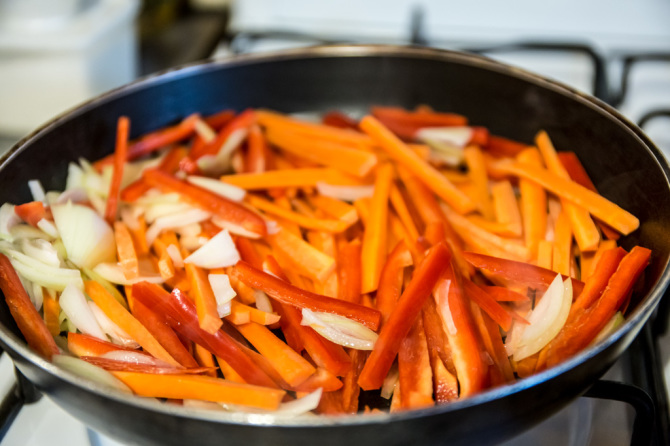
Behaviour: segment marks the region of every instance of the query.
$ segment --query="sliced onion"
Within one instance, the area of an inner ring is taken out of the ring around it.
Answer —
[[[73,285],[83,290],[83,282],[80,271],[75,269],[61,268],[53,267],[38,261],[20,252],[14,250],[0,249],[2,251],[9,256],[13,267],[23,276],[29,280],[47,288],[62,291],[67,285]]]
[[[265,220],[267,233],[269,235],[273,235],[278,233],[281,229],[280,225],[275,221],[273,220]]]
[[[389,399],[391,398],[394,392],[399,379],[399,371],[396,363],[394,363],[392,367],[383,382],[380,395],[382,398]]]
[[[177,228],[176,227],[176,232],[182,237],[198,237],[202,232],[202,226],[198,223],[193,223]],[[206,241],[209,239],[205,237]]]
[[[112,350],[99,356],[99,357],[116,361],[138,364],[153,365],[151,366],[170,368],[175,368],[175,366],[145,353],[125,350]]]
[[[177,193],[168,193],[162,194],[159,190],[155,189],[151,189],[141,197],[135,202],[138,206],[145,207],[151,206],[159,204],[172,204],[181,202],[181,196]]]
[[[206,143],[210,142],[216,138],[216,133],[206,122],[201,119],[197,119],[194,126],[195,130],[198,134],[204,141]]]
[[[55,223],[66,250],[68,259],[79,267],[91,268],[101,262],[113,261],[116,256],[116,246],[113,232],[111,228],[103,218],[87,206],[70,203],[53,206],[52,211]]]
[[[610,320],[595,338],[590,345],[594,345],[600,342],[605,339],[617,329],[625,320],[623,315],[619,310]]]
[[[31,192],[32,198],[33,196],[33,201],[37,201],[39,202],[46,203],[46,196],[45,191],[40,181],[35,179],[35,180],[28,180],[28,186]]]
[[[179,238],[179,242],[182,248],[190,252],[194,251],[200,248],[210,240],[206,237],[194,236],[183,236],[183,235]]]
[[[240,259],[239,253],[228,231],[222,230],[208,241],[208,242],[185,259],[184,260],[185,263],[191,263],[203,268],[209,269],[226,267],[235,265]]]
[[[191,399],[183,399],[183,407],[195,409],[200,409],[220,411],[226,411],[221,404],[208,401],[199,400]]]
[[[106,206],[106,200],[100,196],[93,193],[88,195],[88,199],[91,205],[95,211],[98,215],[103,216],[105,212]]]
[[[182,214],[196,208],[186,203],[179,202],[177,203],[165,203],[152,205],[147,207],[144,213],[145,219],[148,224],[152,224],[159,218],[167,216]]]
[[[244,198],[246,194],[245,190],[238,187],[213,178],[191,175],[186,177],[186,181],[192,184],[207,190],[215,194],[235,202],[241,202]]]
[[[215,225],[230,232],[230,233],[247,238],[256,239],[260,238],[260,235],[254,232],[248,230],[240,226],[235,224],[214,215],[211,220]]]
[[[473,131],[471,127],[463,126],[451,126],[449,127],[437,127],[421,128],[416,134],[417,138],[421,140],[426,140],[428,139],[437,141],[461,148],[465,147],[472,138]]]
[[[150,246],[153,242],[163,230],[179,228],[191,224],[206,220],[210,218],[210,214],[204,210],[194,208],[189,211],[182,214],[172,215],[158,218],[147,230],[146,234],[147,242]]]
[[[429,139],[422,140],[427,144],[428,144],[431,150],[431,157],[438,161],[451,166],[458,166],[464,161],[464,152],[462,148],[453,146],[449,144],[440,141]]]
[[[0,208],[0,238],[11,241],[14,239],[10,231],[17,224],[21,223],[21,219],[16,215],[14,210],[15,206],[9,203],[4,203]]]
[[[66,185],[65,190],[67,191],[73,189],[84,189],[84,183],[83,179],[84,173],[83,169],[75,163],[71,162],[68,165],[68,173],[66,181]]]
[[[45,264],[55,267],[61,267],[61,262],[58,253],[51,243],[43,239],[22,239],[20,245],[23,253]]]
[[[60,234],[59,234],[58,230],[54,224],[50,221],[42,217],[37,223],[37,227],[47,234],[47,235],[53,239],[58,238]]]
[[[323,392],[322,388],[319,388],[303,397],[285,403],[281,403],[277,409],[273,411],[268,411],[257,408],[253,408],[241,405],[221,403],[221,407],[229,411],[268,415],[284,417],[292,417],[309,414],[313,410],[317,408]]]
[[[58,204],[65,204],[69,202],[73,202],[74,203],[86,201],[88,197],[87,196],[86,191],[82,188],[75,187],[65,190],[64,192],[60,193],[54,202],[50,203],[51,205]]]
[[[183,258],[179,249],[176,245],[171,244],[166,247],[166,251],[172,260],[173,264],[176,268],[182,268],[184,265]]]
[[[118,390],[125,393],[132,394],[132,390],[122,382],[109,372],[101,368],[88,363],[80,359],[64,355],[54,355],[51,360],[55,365],[64,369],[76,375],[90,380],[100,385]]]
[[[88,305],[100,327],[111,339],[113,343],[131,348],[139,348],[140,346],[137,342],[115,323],[102,311],[96,303],[92,301],[88,301]]]
[[[123,269],[116,263],[110,263],[104,262],[99,264],[91,270],[100,276],[105,280],[114,284],[123,285],[132,285],[144,281],[151,283],[159,284],[164,283],[164,279],[158,274],[142,274],[138,277],[131,279],[126,279]]]
[[[49,240],[50,236],[40,229],[27,224],[21,223],[12,227],[9,232],[11,236],[12,240],[21,239],[42,239]]]
[[[273,313],[273,308],[270,300],[268,296],[263,291],[259,290],[254,290],[253,294],[255,298],[256,308],[261,311],[268,313]]]
[[[37,310],[40,311],[42,307],[43,303],[44,295],[43,288],[39,285],[40,284],[32,283],[32,288],[33,292],[31,296],[33,302]]]
[[[61,308],[68,318],[76,327],[81,332],[103,340],[108,341],[108,339],[90,308],[83,292],[75,286],[69,285],[62,291],[59,302]]]
[[[230,301],[236,296],[236,292],[231,286],[229,278],[226,274],[209,274],[208,279],[217,303],[217,309],[218,315],[222,318],[230,314],[231,310]]]
[[[372,197],[374,192],[374,185],[358,186],[331,185],[324,182],[317,182],[316,185],[318,192],[322,195],[350,202],[356,201],[361,198]]]
[[[455,336],[457,333],[457,329],[449,305],[448,295],[451,284],[451,280],[440,280],[433,291],[438,311],[441,317],[442,321],[444,327],[450,335]]]
[[[519,361],[539,351],[553,339],[560,331],[567,319],[572,301],[572,283],[570,279],[563,282],[561,275],[557,274],[556,278],[552,282],[535,308],[527,318],[529,324],[525,328],[519,339],[514,352],[514,360]]]
[[[372,350],[378,337],[377,333],[357,322],[341,316],[329,313],[319,312],[314,312],[303,307],[301,325],[309,326],[319,333],[323,337],[337,344],[348,347],[360,350]]]

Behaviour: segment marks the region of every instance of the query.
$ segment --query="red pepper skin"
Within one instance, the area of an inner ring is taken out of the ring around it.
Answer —
[[[428,253],[422,263],[417,267],[411,280],[383,328],[367,361],[359,377],[358,383],[363,390],[370,390],[380,388],[400,348],[402,341],[409,332],[420,312],[425,302],[430,296],[433,288],[446,266],[450,264],[451,254],[445,243],[441,242],[433,247]]]
[[[237,116],[223,126],[215,138],[205,145],[201,146],[201,150],[191,152],[190,156],[194,161],[205,155],[216,155],[222,146],[232,133],[241,129],[248,129],[251,125],[255,123],[256,119],[255,113],[252,109],[248,109]]]
[[[36,227],[39,221],[47,216],[47,211],[44,206],[42,202],[38,201],[35,201],[15,206],[14,211],[16,215],[31,226]]]
[[[241,259],[232,270],[233,275],[250,287],[264,291],[268,295],[281,303],[320,312],[334,313],[357,321],[365,325],[375,331],[379,326],[382,315],[379,311],[360,305],[313,293],[294,286],[272,275],[253,267]]]
[[[401,295],[404,272],[404,268],[412,263],[411,255],[404,241],[400,241],[389,255],[381,273],[376,299],[377,308],[382,314],[382,326],[387,322],[395,307]]]
[[[466,295],[491,317],[499,325],[507,332],[511,327],[512,321],[512,316],[491,296],[488,293],[468,279],[463,279],[463,285]]]
[[[67,336],[68,342],[68,349],[70,353],[78,357],[87,356],[99,356],[112,351],[116,351],[120,350],[137,352],[138,350],[122,346],[106,341],[101,340],[95,337],[89,335],[69,332]]]
[[[358,123],[354,120],[348,116],[340,112],[336,111],[330,111],[323,116],[322,120],[323,124],[333,127],[345,129],[358,130]]]
[[[168,365],[164,366],[128,362],[100,357],[90,356],[82,356],[80,359],[109,371],[118,371],[142,373],[157,374],[203,374],[217,369],[213,367],[201,367],[197,366],[192,368],[173,367]]]

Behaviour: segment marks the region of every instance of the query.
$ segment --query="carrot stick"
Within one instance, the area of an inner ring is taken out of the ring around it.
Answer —
[[[129,231],[132,238],[136,253],[141,256],[149,253],[149,248],[146,236],[147,225],[144,216],[140,216],[137,220],[137,224],[136,227],[127,227]]]
[[[396,184],[393,183],[390,194],[390,199],[394,209],[406,230],[410,239],[414,241],[420,236],[418,230],[401,192]]]
[[[334,169],[328,168],[303,168],[301,169],[288,169],[268,171],[261,173],[257,173],[226,175],[222,176],[221,180],[225,182],[239,187],[246,190],[270,189],[275,188],[297,187],[316,186],[316,184],[321,182],[333,185],[352,185],[357,186],[365,184],[362,180],[352,177]]]
[[[31,226],[36,227],[40,220],[41,220],[47,216],[47,210],[44,205],[41,201],[33,201],[31,202],[25,203],[14,207],[14,211],[16,215]]]
[[[144,349],[155,357],[175,366],[180,364],[167,352],[150,332],[134,317],[108,292],[99,283],[92,281],[84,281],[86,293],[100,308],[105,314],[132,338],[141,345]]]
[[[248,148],[244,171],[247,173],[261,173],[268,170],[268,158],[269,150],[265,136],[258,125],[254,124],[249,128],[248,143]]]
[[[339,390],[343,387],[343,382],[339,380],[336,376],[326,369],[319,366],[314,374],[313,374],[301,384],[295,388],[295,392],[313,392],[320,388],[325,392],[331,392]]]
[[[132,237],[126,225],[120,221],[115,221],[113,223],[118,259],[123,271],[125,278],[130,280],[139,276],[139,264]]]
[[[493,207],[495,216],[497,221],[508,226],[509,230],[513,237],[521,237],[523,230],[522,221],[518,203],[510,181],[501,181],[494,183],[491,187],[491,193],[493,201]]]
[[[304,228],[322,231],[339,233],[344,231],[351,225],[339,220],[311,217],[305,216],[277,205],[256,195],[248,194],[244,200],[249,204],[258,209],[277,216],[294,223]]]
[[[415,175],[429,188],[460,213],[468,213],[476,207],[472,201],[454,187],[452,183],[437,170],[420,158],[373,116],[366,116],[360,123],[361,129],[371,136],[392,158],[403,165]]]
[[[566,211],[569,218],[576,241],[581,251],[592,251],[596,249],[600,240],[600,234],[595,224],[591,218],[588,209],[577,206],[566,199],[562,199],[561,204]],[[536,143],[543,157],[548,170],[554,174],[565,179],[570,179],[570,176],[562,164],[547,133],[541,130],[536,137]]]
[[[401,389],[401,404],[403,409],[410,409],[433,406],[433,379],[427,342],[421,317],[414,320],[409,332],[402,341],[398,353],[399,384]]]
[[[479,210],[484,218],[491,220],[495,217],[488,184],[488,179],[483,155],[478,146],[467,146],[463,151],[463,153],[468,170],[468,175],[473,185],[477,197],[476,202]]]
[[[224,220],[241,227],[260,236],[266,235],[266,227],[265,223],[261,217],[239,204],[221,197],[199,187],[190,184],[165,173],[155,170],[147,169],[143,174],[145,179],[152,185],[167,191],[179,193],[182,198],[192,204],[210,212]]]
[[[207,350],[203,347],[198,344],[194,344],[194,355],[197,362],[201,367],[209,369],[204,373],[207,375],[216,378],[217,376],[216,369],[216,365],[214,361],[214,356]]]
[[[226,361],[219,357],[216,357],[216,360],[223,375],[226,380],[238,383],[247,384],[243,377],[237,373]]]
[[[530,251],[532,259],[536,257],[539,243],[543,240],[546,232],[547,220],[547,198],[545,190],[541,187],[530,181],[525,179],[519,179],[519,187],[521,198],[521,206],[525,241]],[[536,148],[530,148],[522,151],[517,155],[517,161],[539,168],[543,167],[540,154]]]
[[[216,333],[222,325],[224,323],[218,315],[217,304],[205,270],[191,263],[185,263],[185,268],[189,282],[191,283],[191,291],[196,307],[200,328],[212,334]]]
[[[489,169],[501,173],[516,176],[530,180],[551,192],[589,211],[595,217],[601,220],[624,235],[631,233],[639,227],[639,219],[599,194],[593,192],[571,180],[562,178],[548,171],[523,164],[502,160],[489,165]]]
[[[127,372],[111,372],[132,390],[136,395],[147,397],[183,399],[194,399],[222,403],[243,405],[268,410],[274,410],[278,408],[285,394],[282,390],[234,382],[207,376],[189,375],[172,375],[150,374]]]
[[[270,128],[267,133],[267,137],[270,143],[284,151],[291,153],[321,165],[334,168],[358,177],[365,177],[377,166],[378,158],[374,153],[361,150],[325,140],[315,140],[303,134],[274,128]]]
[[[384,164],[378,168],[375,183],[375,189],[371,204],[369,220],[366,225],[362,243],[361,256],[362,278],[362,294],[377,290],[379,279],[386,252],[388,205],[390,190],[393,177],[393,169],[390,164]]]
[[[298,386],[313,374],[316,370],[311,364],[278,338],[268,329],[263,325],[252,322],[251,323],[238,326],[236,328],[265,358],[269,360],[273,367],[288,384],[292,386]]]
[[[368,352],[352,349],[350,349],[350,354],[352,366],[345,376],[343,380],[341,392],[342,396],[342,402],[343,412],[353,414],[358,413],[359,405],[360,386],[358,384],[358,379],[367,358]]]
[[[323,282],[334,272],[336,266],[334,259],[318,250],[301,238],[285,230],[282,230],[277,233],[267,237],[268,242],[274,251],[279,251],[287,257],[291,259],[291,263],[297,267],[300,272],[310,278]]]
[[[329,215],[341,221],[352,225],[358,221],[359,217],[355,207],[343,201],[323,195],[313,195],[308,197],[310,203],[317,209],[319,209]]]
[[[381,273],[378,290],[376,296],[376,303],[377,309],[382,313],[382,327],[387,323],[401,295],[405,267],[412,265],[412,257],[405,243],[401,240],[387,258]]]
[[[128,142],[130,122],[127,117],[123,116],[118,119],[117,126],[116,143],[114,155],[113,172],[105,210],[105,219],[111,226],[116,219],[117,214],[120,189],[123,173],[124,165],[126,161],[128,152]]]
[[[553,269],[553,255],[554,243],[550,241],[542,240],[538,243],[537,256],[537,265],[543,268],[549,269]]]
[[[360,303],[362,274],[361,276],[361,246],[360,242],[357,238],[356,240],[349,242],[342,240],[338,243],[337,256],[337,276],[339,281],[338,294],[338,298],[342,300],[354,303]]]
[[[388,321],[382,329],[373,349],[361,373],[358,382],[362,389],[369,390],[381,387],[385,376],[388,372],[404,338],[409,331],[416,318],[419,314],[425,300],[429,298],[433,287],[450,259],[450,253],[444,242],[434,246],[427,255],[423,262],[417,267],[409,284],[403,293]]]
[[[60,333],[60,323],[59,321],[60,307],[57,300],[45,294],[43,300],[43,306],[44,322],[52,336],[58,336]]]
[[[249,317],[249,322],[253,322],[257,323],[261,325],[271,325],[276,323],[280,320],[280,316],[276,314],[265,312],[249,306],[245,305],[233,300],[231,303],[231,308],[232,314],[242,311],[243,312],[247,312]]]
[[[616,248],[617,244],[615,240],[602,240],[596,252],[582,253],[580,260],[581,260],[581,280],[586,281],[594,272],[596,266],[605,251]]]
[[[623,248],[618,247],[604,252],[600,258],[593,273],[585,283],[584,289],[574,301],[569,313],[573,314],[591,307],[600,297],[605,290],[610,278],[616,271],[620,263],[627,253]]]
[[[554,232],[553,254],[552,265],[553,270],[566,276],[570,276],[571,258],[572,260],[572,233],[569,214],[565,208],[559,215]]]

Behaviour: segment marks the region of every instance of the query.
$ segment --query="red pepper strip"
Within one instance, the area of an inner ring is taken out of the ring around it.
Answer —
[[[490,135],[487,143],[485,146],[485,150],[490,154],[499,157],[514,157],[519,153],[529,147],[529,145],[517,142],[500,136]]]
[[[59,350],[44,321],[32,303],[9,259],[4,254],[0,254],[0,287],[5,297],[6,302],[13,317],[19,329],[25,338],[29,346],[36,352],[42,356],[50,360],[52,355],[59,354]]]
[[[433,380],[429,354],[422,320],[419,316],[413,323],[409,332],[402,341],[398,353],[399,382],[401,393],[401,405],[403,409],[410,409],[433,406]]]
[[[258,125],[255,124],[250,127],[248,138],[248,147],[245,161],[244,170],[245,173],[261,173],[267,171],[267,155],[269,152],[267,141],[265,136]]]
[[[262,237],[266,235],[266,226],[264,220],[258,215],[239,204],[219,196],[199,187],[190,184],[164,172],[152,169],[146,169],[143,174],[144,178],[151,186],[155,186],[167,191],[176,192],[180,194],[184,199],[194,205],[202,208],[229,222],[242,227]]]
[[[181,368],[166,366],[161,366],[139,363],[126,362],[124,361],[92,356],[82,356],[81,359],[89,363],[102,368],[108,371],[117,371],[141,373],[162,374],[201,374],[217,369],[214,367],[205,367]]]
[[[344,377],[343,387],[341,391],[342,397],[342,407],[345,413],[354,414],[358,412],[359,406],[360,387],[357,382],[364,365],[368,356],[368,352],[354,349],[350,349],[349,353],[351,360],[351,365],[350,369]]]
[[[463,279],[463,288],[467,297],[473,301],[506,331],[507,331],[511,328],[512,320],[512,316],[489,295],[481,288],[468,279]]]
[[[380,334],[358,380],[359,385],[365,390],[370,390],[380,388],[390,368],[403,340],[420,312],[424,302],[428,299],[433,288],[445,267],[449,262],[451,255],[445,243],[443,242],[434,246],[429,252],[422,263],[415,270],[413,276]]]
[[[380,276],[379,287],[376,296],[376,306],[382,315],[381,327],[386,324],[396,305],[401,295],[405,267],[412,265],[412,257],[404,241],[401,240],[389,255],[383,268]]]
[[[446,327],[453,325],[453,334],[448,328],[446,332],[451,349],[453,362],[457,373],[460,389],[460,397],[465,397],[479,392],[487,387],[488,369],[487,365],[483,362],[481,342],[470,309],[470,304],[464,293],[461,278],[451,263],[435,286],[434,295],[438,310]]]
[[[339,286],[338,287],[338,298],[345,301],[357,304],[360,304],[362,278],[361,257],[361,244],[359,240],[348,242],[342,239],[337,246],[337,274]]]
[[[498,286],[483,286],[482,288],[495,300],[498,302],[519,302],[528,301],[531,299],[527,296],[525,296],[517,292],[504,287]]]
[[[339,128],[346,129],[358,130],[358,126],[357,122],[348,116],[340,112],[336,111],[330,111],[323,116],[322,120],[323,124],[333,127]]]
[[[193,356],[189,353],[173,330],[172,330],[163,317],[151,310],[140,301],[135,301],[131,311],[133,315],[154,337],[173,358],[183,366],[187,368],[197,368],[198,364]]]
[[[183,147],[175,147],[168,152],[161,161],[157,169],[167,173],[171,174],[178,170],[180,161],[186,156],[187,149]],[[124,188],[121,192],[120,196],[122,201],[130,202],[135,201],[152,187],[142,178],[140,178],[135,181]]]
[[[141,282],[132,286],[132,293],[136,302],[141,302],[156,313],[163,314],[171,328],[186,338],[201,345],[217,356],[225,360],[247,383],[270,387],[276,387],[275,382],[248,357],[234,340],[221,329],[212,335],[200,328],[195,307],[192,301],[177,289],[170,294],[158,285]]]
[[[321,367],[318,367],[315,373],[308,378],[308,379],[298,386],[292,389],[292,390],[300,392],[312,392],[320,388],[322,388],[324,392],[331,392],[336,391],[342,388],[343,384],[337,377],[326,369]]]
[[[377,106],[371,108],[371,114],[381,121],[384,120],[390,120],[402,123],[407,125],[411,124],[423,127],[456,126],[463,126],[467,125],[467,118],[461,115],[449,113],[444,113],[421,110],[422,111],[410,111],[397,107],[387,107]]]
[[[588,346],[615,314],[628,297],[638,279],[649,262],[651,251],[636,245],[621,261],[616,271],[610,278],[606,288],[598,301],[575,317],[573,323],[568,323],[550,343],[547,349],[546,360],[546,367],[551,367],[567,359]]]
[[[463,254],[466,260],[475,267],[486,270],[518,284],[523,284],[527,286],[538,290],[545,291],[557,275],[554,271],[536,266],[528,263],[500,258],[472,252],[464,252]],[[573,294],[577,296],[583,291],[584,283],[576,279],[572,279]],[[562,276],[565,281],[568,277]]]
[[[39,221],[47,216],[47,212],[42,202],[38,201],[34,201],[15,206],[14,211],[18,217],[33,227],[37,227],[37,224]]]
[[[339,392],[324,392],[319,402],[319,404],[316,410],[319,414],[333,415],[345,413],[342,404],[341,396]]]
[[[430,353],[434,353],[444,364],[448,372],[455,375],[456,371],[454,365],[451,350],[445,333],[443,324],[437,311],[436,305],[434,299],[428,299],[424,305],[422,312],[423,324]]]
[[[196,152],[192,151],[190,155],[191,159],[196,160],[205,155],[216,155],[230,136],[235,132],[242,129],[247,129],[255,122],[256,118],[254,111],[251,108],[243,112],[229,122],[222,128],[214,139],[201,148],[203,149]]]
[[[593,273],[586,282],[583,290],[574,302],[569,313],[574,313],[583,309],[587,309],[597,301],[605,290],[610,279],[627,253],[622,247],[604,251]]]
[[[203,119],[206,124],[215,130],[219,130],[231,121],[235,116],[235,111],[228,109],[208,116]]]
[[[597,190],[577,156],[574,152],[558,152],[558,157],[561,163],[564,167],[572,180],[594,192],[597,192]],[[604,235],[611,240],[618,240],[621,234],[600,220],[596,220],[597,223]]]
[[[481,336],[485,347],[494,364],[490,367],[491,383],[492,386],[500,385],[514,380],[514,373],[510,361],[503,343],[499,325],[487,314],[474,304],[471,308],[475,320],[480,329]]]
[[[482,147],[487,146],[490,136],[488,129],[485,127],[481,127],[477,126],[475,127],[471,127],[472,132],[472,136],[468,142],[468,144],[473,144]]]
[[[355,320],[375,331],[379,326],[381,315],[378,311],[363,306],[317,294],[298,288],[270,274],[264,272],[253,267],[241,259],[233,269],[232,274],[245,284],[253,288],[261,290],[279,302],[301,308],[307,308],[314,311],[333,313]]]
[[[237,248],[240,254],[241,258],[250,264],[254,267],[259,269],[263,268],[263,261],[261,257],[252,243],[248,238],[242,237],[235,237],[234,241]]]
[[[92,336],[84,334],[78,334],[70,331],[67,336],[68,346],[68,351],[72,354],[79,357],[86,356],[99,356],[112,351],[127,351],[138,352],[138,350],[122,346],[106,341],[101,340]]]
[[[121,183],[123,176],[124,167],[128,153],[128,142],[130,126],[130,122],[127,117],[123,116],[118,119],[117,127],[116,142],[113,164],[113,171],[105,211],[105,219],[111,226],[116,219],[118,208],[118,203],[120,192]]]

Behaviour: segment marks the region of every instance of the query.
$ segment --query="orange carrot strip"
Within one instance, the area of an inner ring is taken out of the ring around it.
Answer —
[[[372,116],[366,116],[360,123],[361,129],[367,133],[394,159],[403,165],[415,175],[429,188],[460,213],[467,213],[475,209],[475,204],[463,194],[447,179],[441,173],[419,157],[381,123]]]
[[[116,221],[113,223],[118,259],[126,279],[131,279],[139,277],[139,264],[137,255],[135,251],[133,240],[127,226],[122,221]]]
[[[182,198],[192,204],[213,213],[215,215],[233,224],[238,225],[247,230],[260,236],[266,235],[266,227],[265,223],[261,217],[239,204],[221,197],[199,187],[190,184],[166,173],[155,170],[147,169],[143,174],[145,179],[151,184],[164,190],[179,193]]]
[[[15,206],[14,211],[18,217],[33,227],[37,227],[39,221],[47,216],[47,211],[43,203],[39,201],[30,202]]]
[[[25,338],[29,346],[40,355],[50,360],[53,355],[59,354],[59,350],[44,321],[32,303],[9,259],[6,255],[0,253],[0,288],[4,294],[7,305],[19,329]]]
[[[566,210],[562,210],[556,222],[556,226],[554,232],[554,238],[552,266],[553,270],[567,276],[571,276],[570,272],[572,253],[572,229],[569,215]]]
[[[553,242],[544,240],[541,240],[538,245],[537,254],[537,260],[536,262],[538,266],[548,269],[553,269]]]
[[[287,257],[291,259],[291,263],[295,265],[302,274],[321,282],[325,281],[334,271],[336,266],[333,258],[323,253],[308,243],[303,239],[285,230],[282,230],[277,233],[266,237],[274,251],[279,251]]]
[[[398,353],[399,384],[401,389],[401,404],[403,409],[410,409],[433,406],[433,379],[427,342],[421,317],[414,321],[409,332],[402,341]]]
[[[418,239],[419,235],[418,230],[401,192],[396,184],[393,184],[391,189],[390,198],[392,205],[406,230],[410,239],[414,241]]]
[[[377,176],[375,182],[375,189],[371,204],[369,220],[366,225],[362,243],[361,257],[362,277],[362,294],[377,290],[379,278],[385,257],[386,251],[388,208],[389,195],[393,176],[393,169],[390,164],[384,164],[377,169]]]
[[[120,189],[123,173],[124,165],[126,161],[128,152],[128,142],[130,122],[127,117],[123,116],[118,119],[117,126],[116,143],[114,157],[113,172],[105,210],[105,218],[111,226],[116,219],[117,214]]]
[[[501,181],[494,183],[491,187],[491,193],[493,201],[493,207],[495,216],[497,221],[508,226],[513,237],[521,237],[523,230],[522,221],[518,203],[510,181]]]
[[[238,383],[247,384],[243,377],[236,372],[227,362],[220,357],[216,356],[216,360],[223,375],[226,380]]]
[[[297,187],[316,186],[316,184],[321,182],[333,185],[353,185],[357,186],[367,184],[361,180],[342,173],[336,169],[326,168],[304,168],[302,169],[288,169],[268,171],[261,173],[257,173],[226,175],[222,176],[221,180],[225,182],[239,187],[246,190],[270,189],[275,188]]]
[[[361,276],[361,242],[357,239],[348,243],[346,240],[339,240],[337,252],[337,276],[339,281],[338,294],[339,299],[354,303],[360,303],[362,274]]]
[[[265,136],[258,125],[254,124],[249,128],[248,143],[248,148],[244,171],[247,173],[260,173],[268,170],[268,164],[267,156],[269,153]]]
[[[222,325],[224,323],[218,315],[217,304],[205,270],[191,263],[185,263],[185,268],[188,279],[191,284],[191,290],[190,294],[195,302],[198,318],[200,328],[212,334],[216,333]]]
[[[183,399],[194,399],[222,403],[243,405],[268,410],[274,410],[278,408],[285,394],[282,390],[234,382],[207,376],[191,375],[178,375],[150,374],[127,372],[111,372],[132,390],[136,395],[147,397]]]
[[[288,384],[292,386],[297,386],[301,384],[310,376],[315,373],[316,369],[306,360],[278,338],[268,329],[263,325],[252,322],[247,324],[236,326],[237,330],[271,363],[273,367]]]
[[[312,217],[308,217],[277,205],[257,195],[247,194],[245,201],[252,206],[258,209],[277,216],[294,223],[304,228],[322,231],[339,233],[345,231],[351,224],[338,220]]]
[[[358,221],[359,217],[355,207],[343,201],[333,198],[321,195],[313,195],[308,197],[310,203],[316,208],[321,210],[327,214],[349,224],[353,224]]]
[[[274,128],[270,128],[266,134],[269,142],[283,150],[321,165],[334,168],[355,176],[364,177],[374,169],[378,162],[378,158],[374,153],[361,150],[325,140],[315,140],[303,134]]]
[[[503,237],[512,238],[521,237],[522,228],[514,224],[504,223],[488,220],[477,214],[471,214],[466,217],[469,222],[491,233],[499,235]]]
[[[198,344],[194,344],[194,355],[197,362],[201,367],[209,369],[205,373],[206,375],[217,378],[216,365],[214,361],[214,356],[206,349]]]
[[[401,295],[405,267],[412,265],[413,261],[406,244],[401,240],[389,255],[382,270],[376,297],[376,306],[382,315],[382,327],[387,323]]]
[[[609,240],[602,240],[597,251],[595,252],[583,253],[581,257],[581,280],[586,281],[594,272],[597,264],[605,251],[616,248],[617,244],[615,240]]]
[[[491,170],[501,173],[516,176],[530,180],[551,192],[589,211],[593,216],[601,220],[624,235],[631,233],[639,227],[639,219],[599,194],[593,192],[571,180],[562,178],[546,170],[523,164],[503,160],[488,165]]]
[[[233,300],[231,303],[231,312],[234,313],[239,312],[237,311],[247,312],[249,316],[249,321],[257,323],[261,325],[271,325],[277,323],[280,319],[279,315],[259,310],[256,308],[250,307]]]
[[[368,356],[368,352],[354,349],[350,349],[349,352],[352,365],[349,371],[344,377],[341,391],[342,397],[342,403],[343,411],[346,413],[354,414],[358,412],[359,406],[360,387],[358,384],[358,379]]]
[[[474,187],[474,191],[477,198],[476,200],[477,206],[483,217],[491,221],[494,217],[493,206],[489,189],[485,163],[483,155],[480,148],[476,146],[467,146],[463,151],[463,153],[468,170],[468,175]]]
[[[450,254],[447,245],[443,242],[434,246],[423,261],[416,269],[410,282],[400,298],[386,325],[382,329],[380,335],[361,373],[358,382],[362,389],[369,390],[381,387],[385,376],[388,372],[404,338],[407,334],[420,312],[424,302],[429,298],[433,287],[450,259]]]
[[[589,214],[588,208],[582,208],[563,198],[561,201],[562,206],[567,212],[575,239],[581,251],[591,251],[596,250],[600,240],[600,234],[595,224]],[[554,174],[565,179],[570,179],[570,176],[562,164],[547,133],[541,130],[536,137],[536,143],[543,157],[548,170]]]
[[[312,392],[320,388],[322,388],[324,392],[332,392],[342,388],[343,384],[335,375],[326,369],[321,367],[317,367],[316,372],[313,374],[305,381],[295,388],[295,392]]]
[[[84,281],[86,293],[100,308],[105,314],[132,338],[137,342],[148,352],[155,357],[175,366],[179,364],[161,345],[151,333],[134,317],[108,292],[99,283],[92,281]]]
[[[532,258],[537,257],[538,245],[545,237],[547,222],[547,198],[545,190],[541,187],[530,181],[523,178],[519,180],[519,189],[521,197],[521,204],[525,242],[530,251]],[[540,154],[536,148],[528,148],[517,154],[517,161],[539,168],[543,167]]]
[[[137,220],[137,227],[127,227],[130,233],[134,244],[135,250],[138,255],[145,255],[149,253],[149,248],[146,237],[146,232],[147,228],[146,221],[144,216],[140,216]]]
[[[60,333],[60,325],[59,321],[60,307],[57,300],[45,294],[43,300],[43,306],[44,322],[52,336],[58,336]]]

